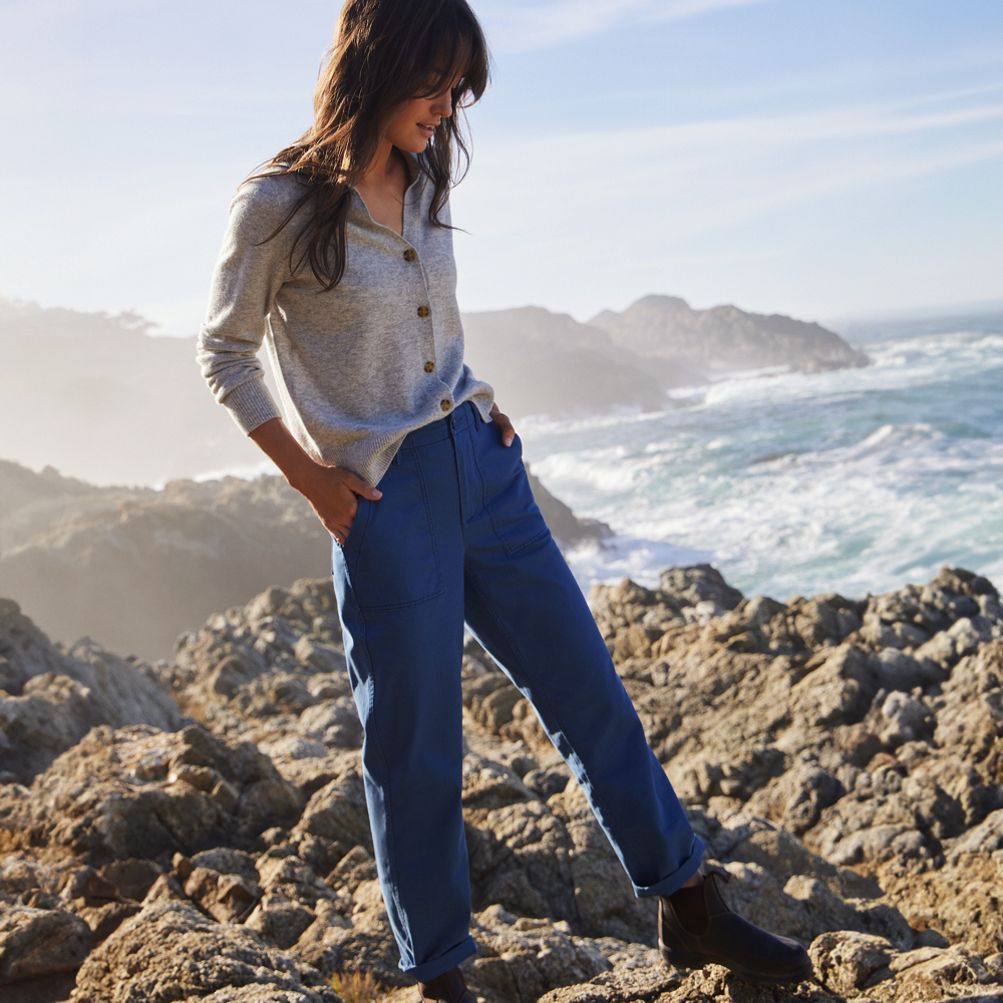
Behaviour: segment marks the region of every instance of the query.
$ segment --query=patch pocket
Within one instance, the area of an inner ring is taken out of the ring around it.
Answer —
[[[359,609],[364,612],[387,611],[426,601],[440,594],[444,588],[434,533],[434,524],[420,463],[413,453],[402,450],[381,479],[379,486],[384,495],[378,499],[360,498],[356,519],[364,518],[361,528],[354,523],[342,548],[349,583]]]
[[[510,447],[503,444],[499,428],[492,422],[484,422],[478,429],[477,445],[475,456],[483,490],[483,506],[487,513],[495,534],[508,556],[513,556],[550,535],[550,531],[535,500],[523,460],[521,438],[517,432]]]

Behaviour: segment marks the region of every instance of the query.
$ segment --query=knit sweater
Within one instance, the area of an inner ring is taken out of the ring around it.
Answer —
[[[299,443],[317,462],[350,468],[372,485],[378,484],[408,432],[446,415],[469,398],[488,422],[495,389],[475,376],[464,361],[464,337],[455,293],[456,272],[451,231],[432,225],[426,217],[435,186],[420,170],[418,155],[405,150],[410,180],[405,195],[403,236],[374,220],[359,192],[352,186],[346,226],[346,269],[338,286],[324,293],[307,260],[300,262],[307,238],[296,245],[290,270],[290,249],[310,204],[301,207],[276,238],[258,246],[254,244],[273,232],[305,190],[297,179],[276,169],[265,178],[242,181],[230,202],[229,219],[211,280],[208,309],[197,339],[197,363],[212,393],[246,435],[272,417],[281,417]],[[265,382],[258,354],[263,340],[279,394],[280,411]],[[450,222],[448,199],[439,217]]]

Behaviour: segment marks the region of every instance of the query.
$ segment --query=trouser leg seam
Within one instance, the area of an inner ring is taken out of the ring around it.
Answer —
[[[494,613],[490,606],[483,602],[483,593],[471,577],[470,586],[471,590],[477,597],[481,607],[494,622],[498,628],[502,632],[516,656],[524,675],[525,658],[518,644],[505,625]],[[584,782],[579,780],[580,784],[590,793],[603,818],[611,817],[605,804],[601,803],[600,799],[588,778],[588,773],[576,750],[572,749],[572,753],[583,767]],[[560,718],[547,701],[545,711],[566,737],[567,733]],[[541,700],[537,699],[531,703],[539,704]]]
[[[385,782],[383,786],[384,790],[385,812],[388,840],[387,854],[390,885],[394,901],[408,945],[413,960],[415,957],[414,939],[408,916],[401,903],[396,862],[396,841],[393,825],[394,816],[391,807],[391,794],[392,776],[384,750],[378,736],[375,723],[376,713],[376,693],[374,665],[369,645],[367,624],[361,613],[359,618],[362,629],[362,637],[369,665],[370,707],[370,717],[373,723],[372,731],[366,730],[367,737],[371,737],[383,766]]]

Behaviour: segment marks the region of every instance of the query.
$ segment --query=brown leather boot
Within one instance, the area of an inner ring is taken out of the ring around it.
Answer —
[[[799,941],[767,932],[734,913],[722,897],[719,880],[731,880],[731,875],[722,867],[712,864],[704,864],[701,885],[691,888],[681,889],[669,896],[659,896],[658,943],[663,960],[672,967],[698,968],[710,963],[720,964],[749,981],[760,984],[774,984],[811,978],[813,971],[807,951]]]
[[[421,994],[419,998],[422,1003],[476,1003],[476,999],[467,988],[463,975],[459,967],[454,968],[427,981],[419,981],[418,986]]]

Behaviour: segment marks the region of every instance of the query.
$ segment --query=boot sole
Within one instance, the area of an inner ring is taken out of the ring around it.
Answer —
[[[810,961],[799,969],[789,974],[781,975],[769,975],[749,971],[738,967],[734,967],[708,957],[691,953],[670,947],[659,939],[658,946],[662,958],[670,966],[689,969],[698,969],[710,964],[718,964],[734,974],[748,981],[762,985],[772,985],[811,979],[814,973]]]

